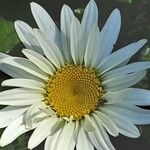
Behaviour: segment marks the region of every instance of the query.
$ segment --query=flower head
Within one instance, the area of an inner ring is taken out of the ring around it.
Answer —
[[[45,146],[45,150],[72,150],[76,147],[77,150],[89,150],[96,149],[111,150],[115,149],[109,140],[108,133],[115,137],[120,133],[131,138],[136,138],[140,136],[140,132],[135,125],[146,124],[150,124],[150,111],[142,109],[138,106],[150,105],[150,91],[131,87],[142,79],[146,74],[146,69],[150,69],[150,62],[137,62],[128,64],[130,58],[148,42],[144,39],[126,46],[112,53],[113,46],[117,40],[121,24],[121,19],[119,10],[115,9],[111,14],[106,23],[101,31],[99,31],[98,22],[98,11],[94,0],[91,0],[85,9],[81,23],[74,15],[69,6],[64,5],[61,12],[61,29],[59,30],[47,12],[40,6],[32,1],[31,6],[31,10],[39,29],[33,29],[23,21],[15,21],[15,29],[20,39],[27,48],[22,51],[26,58],[8,56],[10,55],[0,54],[0,69],[4,72],[14,78],[2,81],[2,86],[10,86],[15,88],[0,92],[0,104],[8,106],[0,110],[0,128],[7,127],[2,134],[0,141],[0,145],[4,146],[12,142],[19,136],[27,131],[34,130],[28,142],[28,148],[32,149],[46,139]]]

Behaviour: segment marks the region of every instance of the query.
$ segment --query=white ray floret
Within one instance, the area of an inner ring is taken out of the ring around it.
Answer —
[[[72,60],[70,48],[70,37],[71,23],[74,18],[74,15],[70,7],[66,5],[65,4],[62,8],[61,13],[61,34],[62,46],[62,50],[65,60],[69,62],[72,62]]]
[[[18,35],[20,39],[27,49],[28,48],[34,50],[43,55],[43,51],[36,39],[33,34],[34,34],[33,31],[33,29],[26,23],[22,21],[16,21],[15,24],[15,28]]]
[[[60,33],[60,32],[52,19],[48,13],[39,5],[34,2],[32,2],[31,5],[31,10],[34,18],[37,24],[41,31],[43,31],[48,34],[49,38],[60,48],[61,48]]]
[[[6,127],[11,124],[11,122],[15,121],[13,120],[17,118],[25,112],[28,108],[28,105],[27,107],[25,106],[19,107],[21,106],[8,106],[6,107],[2,109],[1,109],[0,113],[0,117],[3,121],[0,122],[0,128],[2,128]]]

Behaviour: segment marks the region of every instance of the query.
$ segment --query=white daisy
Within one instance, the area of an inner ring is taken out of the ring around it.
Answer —
[[[100,32],[97,23],[98,25],[98,11],[94,0],[91,0],[85,9],[81,23],[74,15],[72,11],[68,6],[64,5],[61,14],[61,27],[60,31],[46,11],[40,6],[32,1],[31,6],[31,10],[39,29],[33,29],[28,25],[21,21],[15,21],[16,32],[27,49],[23,49],[23,54],[28,58],[12,57],[4,54],[0,54],[0,69],[14,78],[2,81],[2,86],[9,86],[14,88],[0,92],[0,104],[8,106],[0,110],[0,128],[7,127],[2,134],[0,141],[0,146],[5,146],[13,141],[22,134],[26,132],[34,129],[28,143],[28,148],[32,149],[39,145],[42,141],[46,139],[44,150],[74,150],[76,146],[76,150],[94,150],[95,147],[98,150],[115,150],[109,139],[108,133],[115,137],[120,133],[131,138],[136,138],[140,136],[140,132],[135,125],[150,124],[150,111],[142,109],[136,106],[150,105],[150,91],[131,87],[141,80],[146,74],[146,69],[150,68],[150,62],[136,62],[131,64],[127,64],[131,57],[147,43],[145,39],[126,46],[113,53],[112,52],[113,47],[117,39],[120,30],[121,22],[120,12],[117,8],[112,12],[106,23]]]

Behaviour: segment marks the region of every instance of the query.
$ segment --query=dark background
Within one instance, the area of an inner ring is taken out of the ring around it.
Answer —
[[[127,0],[96,0],[99,10],[99,25],[101,29],[113,9],[117,8],[121,11],[122,17],[122,26],[120,35],[115,47],[114,51],[119,48],[143,38],[146,38],[150,40],[150,0],[132,0],[132,3]],[[22,20],[26,22],[33,27],[37,27],[31,13],[30,8],[30,0],[0,0],[0,21],[6,21],[13,22],[16,20]],[[139,126],[140,129],[143,135],[138,139],[133,139],[127,138],[122,135],[116,138],[111,138],[112,142],[117,150],[150,150],[150,126]],[[63,4],[67,4],[74,10],[78,9],[82,11],[85,7],[89,0],[31,0],[38,3],[44,7],[50,14],[59,27],[60,21],[60,14]],[[18,139],[8,146],[4,147],[5,148],[0,148],[0,150],[27,150],[27,141],[31,133],[27,133],[18,138]],[[150,60],[150,53],[148,53],[148,48],[150,47],[150,41],[148,44],[137,54],[134,57],[131,61],[146,60]],[[10,48],[8,52],[12,55],[20,55],[20,51],[23,46],[19,41]],[[150,78],[148,73],[145,79],[135,86],[150,89]],[[0,72],[0,81],[9,77],[1,72]],[[37,150],[43,150],[43,144],[34,149]],[[75,13],[80,19],[83,13]],[[0,27],[0,33],[4,30]],[[14,31],[14,29],[12,23],[12,27]],[[149,109],[149,107],[146,108]]]

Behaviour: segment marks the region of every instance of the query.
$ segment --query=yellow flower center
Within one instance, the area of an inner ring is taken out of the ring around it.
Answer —
[[[85,67],[74,65],[66,65],[66,66],[56,72],[56,74],[48,81],[47,86],[47,90],[46,99],[51,108],[56,112],[58,116],[63,117],[73,117],[74,120],[78,120],[82,118],[85,115],[96,109],[96,108],[101,101],[102,91],[102,89],[100,85],[100,82],[94,70],[91,70]]]

